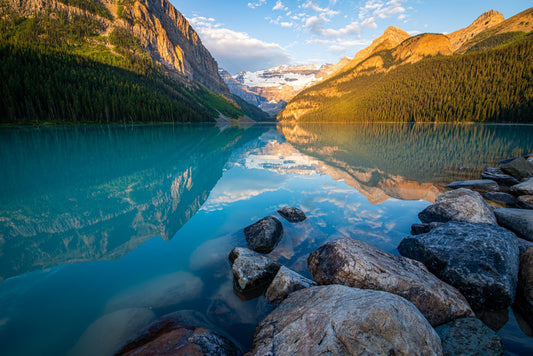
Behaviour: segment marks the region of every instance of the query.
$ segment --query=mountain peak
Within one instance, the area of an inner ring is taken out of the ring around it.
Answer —
[[[499,12],[492,9],[490,10],[485,12],[476,19],[473,23],[473,25],[485,22],[488,20],[492,21],[496,20],[498,22],[505,20],[504,15]],[[486,22],[485,25],[487,24]]]
[[[477,34],[501,23],[505,20],[504,15],[494,10],[490,10],[485,12],[476,19],[471,25],[467,27],[454,32],[448,35],[452,46],[452,50],[455,52],[462,46],[469,41],[474,38]]]

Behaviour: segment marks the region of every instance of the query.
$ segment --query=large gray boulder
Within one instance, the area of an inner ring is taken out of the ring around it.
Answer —
[[[250,249],[260,253],[270,253],[281,240],[283,233],[283,227],[280,221],[275,217],[270,216],[262,219],[251,225],[244,228],[244,233],[247,244]]]
[[[237,291],[242,294],[245,298],[252,298],[260,295],[270,283],[273,279],[281,266],[281,264],[272,260],[265,256],[245,248],[236,247],[230,252],[229,257],[232,266],[232,270],[234,278],[234,285]]]
[[[524,313],[526,319],[530,325],[533,325],[533,246],[520,256],[520,264],[517,293],[517,304]]]
[[[499,310],[507,307],[514,302],[517,281],[519,254],[517,239],[513,233],[499,226],[491,224],[478,224],[459,222],[450,222],[427,233],[415,236],[409,236],[403,239],[398,248],[399,252],[404,256],[412,258],[422,262],[438,277],[457,288],[466,298],[474,310]]]
[[[449,184],[444,187],[452,189],[464,188],[473,190],[478,192],[483,193],[494,191],[499,191],[499,186],[494,180],[486,179],[481,180],[476,180],[456,181]]]
[[[502,165],[501,168],[504,172],[520,180],[523,179],[533,177],[533,164],[522,157],[520,157]]]
[[[305,220],[306,216],[304,212],[300,209],[295,207],[291,207],[285,206],[277,211],[278,213],[288,221],[292,223],[301,222]]]
[[[310,254],[308,261],[308,268],[316,282],[322,285],[327,284],[339,284],[358,288],[379,290],[388,292],[402,296],[414,304],[434,327],[458,318],[474,315],[465,298],[453,287],[441,281],[426,269],[424,265],[417,261],[393,255],[367,243],[347,238],[342,238],[333,242],[329,242]]]
[[[512,176],[505,173],[499,168],[493,167],[486,167],[481,175],[483,179],[489,179],[494,181],[503,186],[510,186],[520,183],[517,179]]]
[[[242,355],[242,351],[227,337],[208,328],[205,324],[210,322],[205,320],[205,317],[196,315],[197,313],[189,311],[187,312],[178,312],[166,315],[162,317],[141,331],[138,337],[122,347],[115,355],[126,355],[130,356],[137,355],[174,355],[237,356]],[[194,325],[197,318],[200,325]]]
[[[533,241],[533,210],[525,209],[501,208],[493,210],[497,220],[498,224],[516,233],[518,236],[530,241]]]
[[[309,279],[286,267],[282,266],[279,270],[265,293],[265,299],[269,304],[277,305],[283,301],[288,295],[297,290],[316,286],[315,282]]]
[[[384,292],[369,290],[364,290],[337,285],[312,287],[294,292],[266,317],[256,328],[250,355],[442,355],[441,339],[420,312],[408,301],[398,296]]]
[[[481,320],[474,318],[461,318],[453,321],[447,324],[440,326],[435,329],[442,341],[443,351],[445,356],[453,356],[457,355],[472,356],[482,355],[491,356],[496,356],[503,355],[504,349],[502,340],[497,336],[495,332],[485,325]]]
[[[525,181],[521,183],[514,185],[510,188],[510,190],[513,194],[520,195],[533,195],[533,178],[530,178]]]
[[[417,215],[423,223],[439,222],[458,221],[477,223],[487,223],[496,224],[496,218],[488,205],[479,193],[465,188],[459,188],[442,194],[437,197],[435,203],[427,207]]]

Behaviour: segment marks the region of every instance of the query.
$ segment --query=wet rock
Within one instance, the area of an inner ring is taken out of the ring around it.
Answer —
[[[484,179],[482,180],[478,180],[456,181],[451,183],[445,186],[446,187],[452,189],[464,188],[476,191],[482,193],[494,191],[499,191],[499,186],[494,180]]]
[[[499,226],[491,224],[478,224],[459,222],[450,222],[425,234],[407,237],[402,240],[398,248],[399,252],[404,256],[423,262],[431,272],[441,279],[457,288],[466,298],[474,310],[497,310],[505,308],[514,302],[517,279],[519,250],[515,234]]]
[[[205,323],[205,318],[197,313],[188,313],[178,312],[172,314],[166,315],[150,325],[141,332],[139,337],[122,347],[116,355],[226,355],[242,355],[241,351],[229,338],[211,330],[205,326],[188,325],[198,320],[201,323]]]
[[[527,178],[533,177],[533,164],[522,157],[520,157],[502,165],[501,168],[504,172],[520,180]]]
[[[423,223],[439,222],[458,221],[477,223],[487,223],[496,224],[496,219],[492,211],[479,193],[463,188],[459,188],[442,194],[437,197],[435,203],[427,207],[417,215]]]
[[[520,183],[517,179],[512,176],[505,173],[499,168],[493,167],[486,167],[481,175],[483,179],[489,179],[494,181],[502,186],[510,186]]]
[[[283,266],[282,266],[277,273],[274,279],[268,288],[265,293],[265,298],[267,302],[276,305],[282,302],[291,293],[301,289],[308,288],[312,286],[316,286],[315,282],[306,278],[294,271]]]
[[[519,197],[518,198],[518,204],[521,208],[526,209],[533,209],[533,195],[524,195]]]
[[[191,300],[197,298],[200,294],[203,288],[203,283],[201,279],[190,273],[182,271],[178,271],[173,273],[161,276],[145,282],[139,285],[124,291],[111,299],[107,305],[106,310],[110,311],[125,308],[135,307],[156,308],[161,308],[179,304],[187,300]]]
[[[411,226],[411,235],[417,235],[421,234],[426,233],[437,227],[442,225],[444,223],[436,222],[431,222],[433,223],[413,224]]]
[[[262,219],[251,225],[247,226],[244,230],[245,237],[247,244],[250,249],[260,253],[270,253],[281,240],[283,233],[283,228],[281,222],[275,217],[270,216]]]
[[[267,257],[245,248],[236,247],[230,252],[229,257],[231,262],[234,279],[234,285],[238,293],[242,293],[245,298],[257,296],[261,295],[265,289],[271,282],[280,268],[281,264],[272,260]]]
[[[533,248],[530,248],[520,256],[520,265],[517,292],[517,304],[524,313],[524,317],[529,324],[533,326]]]
[[[392,294],[380,291],[364,290],[337,285],[308,288],[294,292],[266,317],[257,326],[250,355],[441,355],[442,351],[440,339],[428,322],[414,306],[404,299]]]
[[[301,222],[305,220],[306,216],[304,212],[298,208],[294,207],[287,207],[287,206],[277,211],[280,215],[290,222],[292,223]]]
[[[512,186],[510,189],[511,192],[516,195],[533,195],[533,178],[530,178],[525,181],[521,183]]]
[[[441,281],[426,269],[424,265],[417,261],[393,255],[367,243],[347,238],[342,238],[335,241],[327,243],[311,254],[308,259],[308,268],[317,284],[340,284],[358,288],[380,290],[399,295],[413,303],[422,313],[433,326],[439,325],[461,317],[474,315],[465,298],[453,287]]]
[[[452,356],[459,355],[495,355],[503,355],[504,349],[502,340],[496,334],[496,333],[486,326],[479,319],[473,318],[465,318],[456,320],[444,325],[437,327],[436,331],[441,338],[444,355],[448,355]]]
[[[112,355],[119,351],[121,346],[133,340],[139,335],[139,331],[151,323],[155,318],[154,312],[145,308],[130,308],[119,310],[105,315],[98,319],[90,325],[82,335],[79,340],[69,354],[82,356],[85,355]]]
[[[518,236],[530,241],[533,241],[533,210],[525,209],[500,208],[494,210],[494,214],[495,214],[497,218],[498,224],[516,233]]]
[[[501,192],[488,192],[483,195],[485,199],[492,202],[500,205],[506,207],[515,207],[518,203],[517,199],[512,195],[507,193]]]

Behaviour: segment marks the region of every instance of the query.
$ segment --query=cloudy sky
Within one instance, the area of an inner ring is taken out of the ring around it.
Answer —
[[[445,1],[425,0],[363,0],[359,1],[327,0],[237,0],[231,1],[209,0],[169,0],[173,5],[188,19],[220,66],[233,74],[248,70],[253,71],[286,64],[309,64],[337,63],[344,56],[353,57],[357,51],[367,46],[390,25],[396,26],[412,34],[427,32],[448,33],[469,25],[482,13],[491,9],[497,10],[508,18],[532,6],[531,0],[449,0]]]

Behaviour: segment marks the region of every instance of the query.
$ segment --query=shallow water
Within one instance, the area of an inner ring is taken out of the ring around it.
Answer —
[[[347,236],[368,242],[397,255],[396,246],[418,220],[416,214],[431,202],[451,180],[477,178],[482,168],[500,159],[533,151],[533,126],[471,125],[306,125],[292,126],[217,127],[210,125],[104,126],[72,126],[0,129],[0,264],[0,340],[2,355],[110,354],[134,332],[157,317],[178,310],[196,310],[218,330],[229,335],[245,349],[250,346],[254,326],[270,309],[262,297],[243,302],[233,293],[231,272],[227,257],[233,246],[245,246],[242,228],[288,204],[302,208],[309,219],[294,225],[282,219],[285,238],[269,256],[307,276],[306,256],[327,241]],[[499,332],[510,354],[533,354],[533,340],[522,332],[511,309]]]

